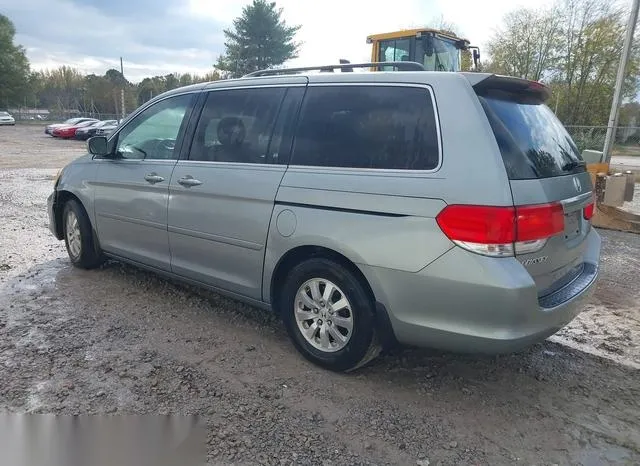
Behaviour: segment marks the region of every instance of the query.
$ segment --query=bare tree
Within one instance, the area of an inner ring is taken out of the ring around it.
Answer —
[[[544,82],[550,85],[553,91],[552,106],[565,124],[588,125],[606,124],[625,30],[625,12],[618,1],[604,0],[559,0],[552,9],[519,9],[507,14],[501,27],[490,40],[487,51],[492,59],[486,68],[490,71]],[[635,44],[625,83],[625,94],[628,98],[636,95],[640,81],[640,47]]]
[[[492,59],[488,67],[489,71],[535,80],[539,80],[548,75],[554,70],[558,57],[558,45],[561,28],[561,18],[556,14],[556,10],[538,10],[523,8],[509,13],[505,16],[503,27],[496,32],[488,44],[488,52]]]
[[[552,84],[561,95],[562,103],[558,112],[563,120],[575,124],[602,124],[606,119],[606,115],[610,106],[617,67],[620,59],[625,27],[625,12],[619,3],[606,0],[565,0],[560,11],[566,25],[560,46],[563,59],[558,75]],[[638,85],[638,67],[640,63],[640,55],[636,46],[627,72],[626,89],[626,96],[634,96]]]

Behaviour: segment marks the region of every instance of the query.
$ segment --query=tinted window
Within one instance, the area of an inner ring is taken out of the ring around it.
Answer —
[[[380,86],[329,86],[325,87],[312,87],[308,89],[295,138],[292,164],[297,165],[386,169],[399,169],[422,170],[434,169],[438,164],[438,141],[434,111],[429,92],[423,88]]]
[[[269,163],[269,147],[277,115],[286,88],[258,88],[217,91],[213,91],[209,93],[197,127],[190,155],[190,160],[248,163]]]
[[[305,91],[305,87],[294,87],[288,89],[280,110],[278,119],[270,145],[270,157],[272,163],[281,164],[285,165],[289,163],[289,158],[295,130],[295,123],[298,117],[301,102]]]
[[[192,100],[192,95],[188,94],[168,98],[154,104],[138,115],[126,125],[118,135],[117,152],[121,157],[129,159],[163,159],[167,160],[177,159],[176,144],[181,127]]]
[[[510,179],[530,179],[552,177],[582,172],[586,170],[580,154],[575,144],[566,130],[550,109],[544,103],[520,101],[497,95],[487,95],[480,98],[496,138]]]

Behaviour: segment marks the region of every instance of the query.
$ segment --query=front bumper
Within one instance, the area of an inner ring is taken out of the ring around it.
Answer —
[[[57,214],[56,193],[55,191],[49,195],[47,199],[47,210],[49,222],[49,229],[58,240],[64,239],[63,238],[60,226],[58,223],[59,217]]]
[[[7,126],[11,126],[15,125],[15,120],[0,120],[0,125]]]
[[[520,350],[542,340],[555,333],[571,321],[582,311],[593,292],[597,281],[601,239],[593,228],[584,241],[588,241],[584,258],[585,267],[582,274],[551,296],[539,297],[535,283],[522,264],[514,258],[491,258],[470,253],[456,246],[417,274],[361,265],[361,269],[371,286],[378,302],[386,309],[395,338],[403,344],[469,353],[506,353]]]

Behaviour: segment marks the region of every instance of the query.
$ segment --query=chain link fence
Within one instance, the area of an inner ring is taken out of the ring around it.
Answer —
[[[608,126],[565,126],[576,144],[581,153],[584,149],[603,151]],[[612,150],[612,156],[640,156],[640,127],[618,127],[616,131],[615,141]]]

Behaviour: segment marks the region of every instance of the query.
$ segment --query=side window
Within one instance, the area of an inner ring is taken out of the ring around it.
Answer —
[[[410,53],[410,39],[400,39],[398,40],[382,41],[380,44],[380,61],[408,61]]]
[[[411,44],[411,39],[400,39],[396,40],[381,41],[380,44],[379,61],[382,62],[405,61],[409,61]],[[384,71],[393,71],[394,67],[392,66],[383,66],[381,70]]]
[[[175,149],[180,131],[193,98],[193,94],[186,94],[165,99],[151,106],[138,115],[122,129],[118,135],[116,150],[121,157],[127,159],[142,159],[147,160],[151,159],[172,160],[177,159],[178,155]]]
[[[279,113],[278,119],[270,145],[269,154],[270,162],[275,164],[288,165],[292,146],[295,128],[295,123],[298,117],[301,102],[305,92],[306,87],[290,87],[287,91]]]
[[[189,159],[200,161],[249,163],[269,163],[270,142],[278,113],[286,88],[256,88],[254,89],[232,89],[209,92],[196,129]]]
[[[324,87],[311,87],[307,90],[296,134],[291,165],[383,169],[429,170],[436,168],[439,162],[439,148],[434,109],[429,92],[425,88],[393,86],[328,86]]]

